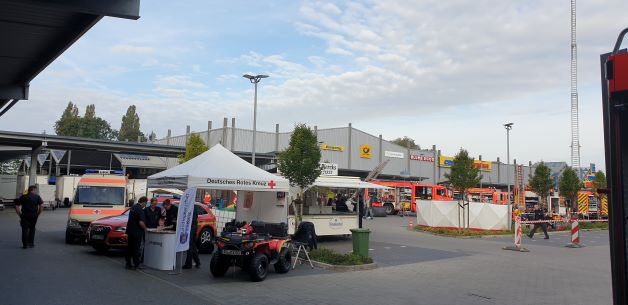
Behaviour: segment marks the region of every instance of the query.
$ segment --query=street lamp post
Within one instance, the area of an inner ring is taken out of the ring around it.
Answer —
[[[247,74],[246,74],[242,77],[249,79],[252,84],[253,82],[254,86],[254,109],[253,126],[252,149],[252,164],[255,165],[256,142],[256,131],[257,109],[257,86],[261,79],[269,77],[268,75],[258,75],[254,76]]]
[[[509,178],[510,180],[510,156],[509,147],[510,139],[509,134],[511,129],[514,124],[514,123],[510,122],[512,123],[507,123],[503,125],[505,128],[507,132],[507,182],[508,202],[509,209],[510,211],[511,203],[511,196],[510,191],[511,193],[510,183]],[[511,221],[509,221],[509,226],[510,228]]]

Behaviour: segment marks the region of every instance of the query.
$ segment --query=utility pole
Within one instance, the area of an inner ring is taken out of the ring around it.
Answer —
[[[246,74],[242,77],[249,79],[252,84],[253,82],[254,86],[254,109],[253,126],[252,149],[252,164],[255,165],[255,161],[256,161],[255,157],[256,149],[256,131],[257,109],[257,90],[258,84],[261,80],[261,79],[269,77],[268,75],[258,75],[254,76],[247,74]]]

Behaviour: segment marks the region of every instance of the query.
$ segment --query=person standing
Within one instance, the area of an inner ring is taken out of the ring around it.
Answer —
[[[196,244],[197,238],[196,234],[198,221],[198,214],[196,205],[194,205],[193,215],[192,218],[190,232],[189,247],[187,251],[186,260],[182,268],[185,269],[191,269],[192,265],[192,259],[197,267],[195,268],[200,268],[201,263],[200,262],[198,251]]]
[[[547,223],[541,222],[543,223],[534,223],[534,224],[533,228],[528,236],[529,238],[533,238],[533,237],[535,233],[538,228],[541,228],[545,236],[544,239],[549,239],[549,236],[547,232]],[[534,220],[541,221],[541,220],[545,220],[545,215],[542,209],[537,205],[536,207],[535,205],[534,216]]]
[[[159,226],[159,222],[162,216],[162,212],[161,208],[157,206],[157,199],[155,198],[151,198],[150,201],[150,206],[146,207],[144,210],[146,219],[146,223],[145,223],[147,228],[156,228]]]
[[[165,214],[165,219],[164,226],[167,227],[171,227],[171,229],[176,230],[176,225],[178,213],[178,207],[172,204],[170,200],[171,199],[166,199],[163,204],[164,204]]]
[[[143,210],[147,203],[147,197],[143,196],[138,201],[138,202],[131,207],[129,214],[126,231],[128,243],[125,256],[126,268],[134,270],[140,266],[141,250],[141,246],[145,230],[146,230],[146,216],[144,210]]]
[[[27,194],[23,195],[16,201],[15,206],[16,212],[20,219],[20,223],[22,231],[21,237],[23,246],[21,248],[33,248],[34,246],[35,229],[38,217],[42,211],[42,206],[43,202],[40,196],[39,197],[37,186],[33,185],[28,187],[28,191]]]

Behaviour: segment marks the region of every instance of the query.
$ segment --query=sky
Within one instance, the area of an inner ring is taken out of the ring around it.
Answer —
[[[484,160],[506,159],[506,133],[502,124],[512,122],[510,156],[521,162],[570,161],[570,7],[568,1],[515,0],[437,1],[212,1],[141,1],[140,20],[104,18],[63,54],[31,83],[29,100],[20,102],[0,119],[0,130],[54,133],[54,124],[69,101],[78,104],[82,114],[86,105],[95,103],[97,115],[107,120],[117,129],[128,106],[137,105],[142,131],[164,137],[169,128],[175,134],[183,134],[187,125],[197,132],[206,129],[208,119],[219,128],[224,117],[236,117],[236,127],[252,128],[253,106],[253,85],[240,76],[247,73],[270,75],[260,83],[258,99],[258,130],[274,131],[276,122],[282,131],[290,131],[296,122],[326,128],[346,126],[351,123],[354,128],[389,139],[409,135],[424,149],[435,145],[446,155],[454,155],[461,147]],[[596,163],[598,168],[604,168],[599,55],[610,51],[625,22],[628,0],[589,0],[578,2],[578,68],[581,164]]]

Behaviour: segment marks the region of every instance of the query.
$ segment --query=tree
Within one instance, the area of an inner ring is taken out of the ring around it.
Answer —
[[[151,142],[155,141],[157,137],[154,131],[150,131],[152,132],[149,135],[148,140]]]
[[[122,118],[121,126],[119,132],[118,136],[118,140],[123,141],[127,141],[138,142],[138,137],[143,136],[140,130],[140,120],[138,115],[136,112],[136,105],[132,105],[128,107],[126,114]]]
[[[299,188],[297,200],[293,202],[300,205],[304,190],[315,182],[320,175],[321,171],[320,165],[321,153],[318,143],[317,137],[313,130],[304,124],[297,124],[291,136],[289,146],[283,151],[279,153],[278,160],[278,169],[285,178],[289,179],[291,185]],[[299,209],[295,209],[297,212],[297,219],[300,220],[303,212]]]
[[[474,166],[474,159],[470,157],[468,153],[465,149],[461,149],[455,157],[450,172],[445,174],[445,176],[450,182],[453,188],[459,191],[462,195],[462,205],[458,204],[463,210],[463,216],[465,208],[468,204],[467,195],[468,189],[474,187],[479,184],[482,177],[480,173],[480,169]]]
[[[77,106],[70,101],[64,111],[60,119],[55,122],[55,134],[63,136],[79,136],[80,132],[80,118],[78,114],[78,110]]]
[[[189,137],[186,146],[186,150],[184,155],[179,156],[179,163],[183,163],[192,159],[199,155],[208,150],[208,148],[203,141],[201,137],[197,134],[192,133]]]
[[[560,176],[559,181],[559,191],[560,195],[570,200],[571,206],[570,208],[574,208],[577,201],[578,192],[580,191],[581,182],[577,174],[571,167],[567,167]]]
[[[414,139],[405,136],[402,138],[397,138],[391,141],[391,142],[400,146],[405,147],[411,149],[420,149],[420,146],[415,143]]]
[[[605,174],[601,171],[597,171],[595,174],[595,179],[593,182],[593,190],[597,193],[599,193],[598,190],[603,189],[605,189],[607,186],[607,182]]]
[[[546,206],[546,201],[550,191],[554,187],[554,182],[551,176],[551,172],[549,168],[541,161],[537,166],[535,170],[533,175],[530,175],[529,180],[529,185],[532,191],[534,191],[541,199],[541,204],[543,207]]]

